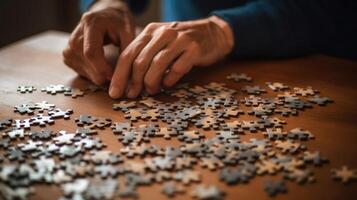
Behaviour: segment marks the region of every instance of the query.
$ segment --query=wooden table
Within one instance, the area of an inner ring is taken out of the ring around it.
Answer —
[[[316,106],[302,113],[297,117],[290,117],[286,119],[288,123],[287,128],[302,127],[310,131],[316,136],[315,140],[306,143],[309,150],[318,150],[329,159],[331,163],[319,168],[313,168],[317,179],[317,183],[300,186],[288,180],[287,184],[289,191],[287,195],[279,195],[275,199],[357,199],[357,184],[353,183],[346,186],[338,182],[332,181],[330,170],[345,164],[353,168],[357,168],[357,150],[356,146],[357,138],[357,77],[357,63],[350,61],[324,56],[308,56],[304,57],[282,60],[238,61],[228,61],[209,68],[196,70],[184,79],[193,84],[205,84],[213,81],[227,83],[228,87],[239,89],[242,85],[226,80],[225,76],[233,72],[246,73],[254,78],[254,83],[263,86],[266,81],[274,81],[286,83],[290,86],[296,86],[303,87],[310,86],[321,91],[323,96],[330,96],[336,102],[325,107]],[[84,87],[88,82],[76,76],[74,72],[62,63],[61,51],[67,43],[68,35],[64,33],[50,31],[21,41],[0,50],[0,119],[7,117],[16,118],[26,118],[13,112],[13,106],[28,102],[39,102],[45,100],[56,105],[61,108],[73,108],[75,113],[71,117],[71,121],[59,120],[50,128],[56,131],[62,130],[75,131],[74,118],[83,113],[99,116],[105,116],[110,117],[115,121],[123,120],[123,115],[111,108],[113,103],[117,102],[104,93],[89,94],[82,98],[73,99],[62,95],[53,96],[37,91],[31,94],[20,94],[15,90],[20,84],[33,85],[39,89],[50,84],[62,84],[77,87]],[[247,184],[241,184],[229,187],[218,181],[218,172],[211,172],[207,170],[201,170],[203,174],[203,183],[215,184],[227,192],[226,199],[269,199],[263,190],[262,185],[266,180],[280,178],[282,176],[257,176]],[[36,192],[30,199],[57,199],[61,192],[58,186],[36,186]],[[139,192],[142,199],[165,199],[160,193],[160,184],[155,184],[149,187],[144,186],[139,188]],[[122,147],[109,128],[98,135],[112,151],[117,152]],[[156,139],[154,143],[163,146],[169,143],[175,145],[175,142]],[[187,199],[188,195],[178,196],[178,199]]]

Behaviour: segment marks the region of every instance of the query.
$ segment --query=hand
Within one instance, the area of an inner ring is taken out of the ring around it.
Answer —
[[[70,37],[68,45],[63,52],[64,63],[74,70],[80,75],[86,77],[99,86],[107,80],[111,80],[114,69],[113,68],[106,59],[104,55],[104,45],[111,43],[117,46],[122,50],[135,38],[135,31],[131,14],[125,4],[119,1],[102,0],[92,6],[91,10],[83,14],[82,18]]]
[[[228,24],[220,18],[215,16],[201,20],[169,23],[152,23],[147,26],[140,35],[136,37],[132,43],[121,53],[111,82],[109,93],[112,98],[119,98],[125,95],[130,98],[136,98],[140,93],[144,89],[150,94],[154,94],[159,92],[162,84],[166,88],[172,86],[195,66],[208,66],[225,57],[231,50],[233,46],[233,35]]]

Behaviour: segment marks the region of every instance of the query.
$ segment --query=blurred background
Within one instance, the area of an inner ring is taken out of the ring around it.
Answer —
[[[79,21],[81,15],[80,6],[80,0],[0,0],[0,48],[23,38],[48,30],[56,30],[68,32],[71,32]],[[136,25],[143,26],[153,21],[159,21],[160,17],[160,0],[148,1],[150,2],[145,12],[135,16]]]

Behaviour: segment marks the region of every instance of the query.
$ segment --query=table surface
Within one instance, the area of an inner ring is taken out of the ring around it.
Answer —
[[[289,192],[283,195],[279,195],[274,199],[357,199],[357,183],[346,185],[331,180],[330,169],[346,165],[357,169],[357,150],[356,146],[357,138],[357,108],[356,104],[357,96],[357,63],[350,61],[318,55],[283,60],[275,60],[225,61],[209,68],[195,70],[184,79],[193,84],[206,84],[213,81],[226,83],[228,87],[240,89],[241,85],[225,79],[227,75],[233,72],[240,73],[246,73],[254,78],[254,84],[264,86],[266,81],[283,82],[290,86],[306,87],[310,86],[321,91],[322,95],[330,97],[336,102],[325,107],[314,106],[314,108],[301,113],[296,117],[285,118],[288,123],[287,128],[302,127],[310,131],[315,135],[316,139],[305,143],[309,150],[318,150],[330,160],[330,164],[313,168],[317,182],[313,184],[306,184],[302,186],[290,181],[287,182]],[[77,87],[83,87],[89,83],[80,78],[70,69],[63,64],[61,52],[67,42],[68,34],[50,31],[29,38],[6,47],[0,50],[0,119],[7,117],[16,118],[25,118],[13,112],[13,106],[28,102],[39,102],[45,100],[61,108],[72,108],[74,112],[70,121],[59,120],[50,128],[56,131],[62,130],[75,131],[75,125],[72,120],[80,114],[87,114],[110,117],[115,121],[123,120],[123,115],[111,108],[113,103],[117,102],[104,93],[89,94],[84,97],[74,99],[60,95],[53,96],[37,91],[31,94],[21,94],[15,91],[18,85],[32,85],[39,89],[50,84],[62,84]],[[202,183],[214,184],[226,191],[226,199],[271,199],[264,193],[262,185],[267,180],[281,178],[281,176],[257,176],[247,184],[241,184],[233,186],[227,186],[218,180],[218,172],[200,169],[203,175]],[[59,187],[53,186],[40,185],[35,187],[36,192],[30,199],[53,199],[61,194]],[[141,199],[165,199],[160,193],[160,184],[155,184],[151,186],[142,186],[138,189]],[[122,146],[115,138],[109,128],[98,135],[111,151],[118,152]],[[169,144],[175,145],[175,141],[167,141],[156,138],[153,143],[162,146]],[[187,199],[187,195],[179,196],[175,199]]]

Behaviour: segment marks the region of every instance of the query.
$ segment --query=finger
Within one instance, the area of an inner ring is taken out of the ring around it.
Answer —
[[[103,43],[104,37],[104,33],[103,31],[95,30],[92,25],[86,24],[85,23],[83,33],[84,31],[83,52],[84,56],[87,60],[89,64],[93,66],[95,72],[97,73],[96,76],[100,76],[110,80],[112,76],[113,71],[111,66],[107,62],[104,55]]]
[[[146,73],[150,64],[157,53],[161,51],[163,48],[169,44],[169,42],[175,40],[176,36],[177,36],[177,32],[171,29],[166,29],[161,32],[148,43],[139,54],[136,58],[133,63],[132,69],[132,73],[130,85],[128,91],[127,97],[134,98],[139,95],[143,87],[144,79]],[[160,57],[159,63],[164,63],[167,62],[162,59],[171,59],[167,57]]]
[[[71,34],[68,43],[68,45],[73,52],[77,54],[82,54],[83,44],[78,41],[83,37],[83,26],[80,24],[78,24]]]
[[[183,53],[187,45],[187,40],[183,40],[179,38],[169,45],[168,47],[161,51],[156,55],[151,63],[149,68],[146,74],[144,79],[145,89],[149,94],[154,94],[159,92],[160,90],[160,86],[162,79],[163,76],[168,67]]]
[[[140,52],[150,40],[152,36],[145,35],[141,35],[143,36],[139,36],[131,43],[129,45],[120,55],[112,78],[109,91],[109,95],[113,98],[119,98],[123,95],[124,91],[127,86],[129,77],[131,72],[132,63],[137,56]]]
[[[116,30],[116,32],[119,36],[120,45],[120,49],[123,50],[132,42],[135,37],[135,30],[132,30],[132,26],[129,25],[132,23],[124,23],[124,27],[118,27]]]
[[[191,51],[185,51],[176,61],[172,66],[170,70],[166,76],[164,78],[163,83],[164,87],[170,87],[172,86],[178,81],[187,73],[190,71],[193,66],[195,53]]]
[[[104,83],[105,82],[105,78],[103,76],[99,76],[96,74],[98,74],[95,70],[93,65],[85,58],[84,59],[83,51],[75,51],[76,55],[74,55],[72,59],[76,59],[78,63],[81,63],[81,65],[80,65],[86,73],[87,74],[87,78],[97,85],[100,85]],[[84,37],[82,36],[81,35],[77,41],[82,47],[81,49],[83,49],[83,44]]]
[[[98,80],[99,77],[95,75],[97,74],[94,70],[92,65],[89,63],[87,61],[84,57],[83,52],[83,25],[82,27],[80,23],[75,29],[70,37],[68,45],[69,46],[69,50],[66,55],[67,55],[68,59],[66,60],[76,60],[75,63],[80,63],[79,65],[86,74],[88,79],[97,84],[102,84],[103,80],[104,79]]]
[[[78,60],[77,57],[78,56],[72,56],[75,54],[70,52],[72,51],[68,46],[63,52],[63,62],[72,69],[77,72],[80,76],[85,76],[83,77],[89,78],[89,77],[86,71],[84,70],[83,63]]]

